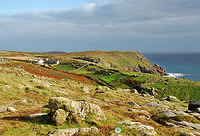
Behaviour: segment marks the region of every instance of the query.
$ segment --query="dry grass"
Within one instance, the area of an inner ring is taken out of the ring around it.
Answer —
[[[0,113],[0,135],[11,136],[17,136],[15,135],[25,136],[32,135],[30,136],[46,135],[49,131],[53,131],[57,129],[84,127],[89,127],[94,126],[99,128],[100,132],[98,136],[110,135],[114,133],[114,129],[118,126],[122,128],[124,134],[132,136],[137,135],[136,130],[126,128],[120,125],[119,122],[125,120],[135,121],[147,125],[154,127],[158,134],[162,136],[171,136],[180,134],[181,129],[167,127],[160,124],[151,119],[141,119],[140,116],[142,115],[146,116],[146,114],[139,112],[131,112],[127,110],[130,108],[134,108],[134,106],[127,105],[126,102],[132,100],[141,106],[138,110],[146,110],[150,116],[157,114],[158,110],[143,107],[142,104],[150,102],[155,102],[159,101],[150,97],[143,97],[140,95],[121,90],[108,90],[103,93],[96,93],[94,82],[86,78],[74,74],[70,74],[49,69],[35,65],[29,64],[22,62],[13,62],[9,64],[0,64],[0,105],[6,105],[12,103],[12,107],[16,108],[18,111],[13,113],[7,111]],[[69,122],[60,126],[55,126],[50,120],[49,116],[34,118],[32,119],[28,118],[28,115],[43,112],[49,113],[49,109],[42,107],[48,103],[48,99],[53,96],[66,97],[73,100],[90,102],[99,105],[107,117],[107,121],[98,121],[89,118],[85,122],[79,121],[75,118],[73,122]],[[83,86],[88,86],[90,89],[90,93],[86,94],[82,89]],[[179,117],[177,119],[194,122],[194,119]],[[183,107],[184,103],[180,102],[177,106]],[[98,52],[85,52],[87,55]],[[40,82],[30,82],[34,79]],[[50,83],[50,86],[45,86],[45,83]],[[26,98],[27,103],[21,102]],[[69,79],[65,81],[61,79]],[[36,77],[31,76],[36,74]]]
[[[13,62],[15,63],[5,64],[6,67],[17,67],[22,68],[28,72],[32,74],[34,74],[40,76],[48,77],[58,79],[69,79],[81,82],[88,84],[94,84],[95,82],[91,80],[90,80],[87,78],[73,74],[63,72],[59,71],[57,71],[50,69],[42,67],[38,65],[36,65],[20,62]]]

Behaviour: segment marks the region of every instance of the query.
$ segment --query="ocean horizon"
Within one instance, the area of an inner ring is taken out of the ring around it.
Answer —
[[[145,57],[149,59],[153,64],[158,64],[165,69],[168,74],[168,77],[181,78],[185,78],[191,80],[200,81],[200,53],[143,53]]]

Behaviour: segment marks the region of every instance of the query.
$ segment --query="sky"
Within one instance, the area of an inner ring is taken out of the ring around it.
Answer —
[[[200,52],[200,0],[28,0],[0,0],[0,50],[38,52],[59,51],[68,52],[72,52],[96,50],[115,50],[149,52]]]

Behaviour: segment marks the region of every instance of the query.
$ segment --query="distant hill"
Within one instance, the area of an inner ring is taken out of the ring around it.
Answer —
[[[90,52],[85,52],[67,53],[54,54],[57,56],[67,56],[64,58],[73,58],[77,60],[80,60],[88,62],[92,62],[106,67],[115,68],[119,70],[123,70],[133,72],[138,72],[149,73],[159,75],[165,75],[166,73],[164,69],[158,65],[156,64],[152,64],[151,61],[144,57],[141,53],[137,52],[129,51],[88,51]]]
[[[55,54],[59,53],[57,54],[61,53],[65,53],[67,52],[57,51],[51,51],[49,52],[45,52],[43,53],[48,53],[52,54],[50,53],[54,54],[55,52]]]

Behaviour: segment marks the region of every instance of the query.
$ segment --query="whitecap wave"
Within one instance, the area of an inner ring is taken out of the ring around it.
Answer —
[[[179,78],[186,75],[187,74],[181,73],[166,73],[168,74],[164,77],[166,77]]]

